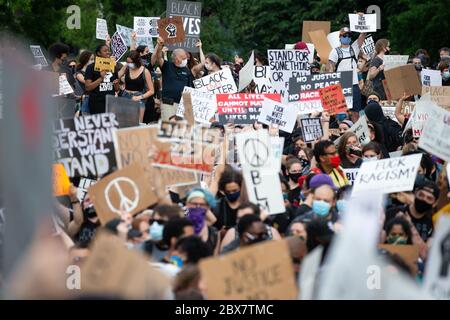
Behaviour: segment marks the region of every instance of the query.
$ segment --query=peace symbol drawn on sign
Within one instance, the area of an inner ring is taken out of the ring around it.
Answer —
[[[253,138],[249,138],[251,139],[246,140],[244,144],[244,153],[245,161],[254,167],[262,167],[267,162],[269,155],[269,151],[267,146],[260,140]]]
[[[130,179],[126,177],[119,177],[114,179],[106,186],[105,191],[105,198],[108,206],[110,210],[120,215],[122,209],[130,213],[138,206],[139,200],[139,190],[135,182]],[[119,203],[119,207],[117,208],[111,203],[110,196],[110,192],[113,187],[118,194],[120,199]],[[124,189],[125,185],[128,185],[132,187],[133,194],[128,196],[124,194],[123,188]]]

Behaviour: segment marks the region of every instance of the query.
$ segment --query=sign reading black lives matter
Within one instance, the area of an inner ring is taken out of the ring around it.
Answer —
[[[199,52],[199,49],[195,45],[200,36],[201,14],[202,7],[202,3],[200,2],[178,1],[168,0],[166,10],[167,17],[181,16],[183,19],[183,23],[185,34],[185,39],[183,43],[178,43],[174,45],[168,45],[169,50],[173,50],[176,48],[182,48],[194,53]]]
[[[301,125],[303,137],[303,139],[306,143],[314,141],[322,137],[323,135],[323,131],[322,127],[321,120],[320,118],[304,118],[302,119],[301,120]]]
[[[119,126],[115,115],[111,113],[99,114],[67,119],[63,119],[55,120],[54,125],[53,148],[53,155],[55,161],[63,164],[69,177],[100,177],[115,170],[116,164],[112,132]]]

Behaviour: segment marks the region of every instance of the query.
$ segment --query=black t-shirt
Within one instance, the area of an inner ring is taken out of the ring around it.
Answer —
[[[172,99],[175,103],[179,103],[185,86],[189,87],[193,87],[193,82],[194,78],[190,70],[186,67],[183,68],[177,67],[173,62],[165,61],[162,67],[161,66],[163,87],[162,94],[163,99]]]
[[[384,71],[379,71],[375,78],[372,79],[373,87],[376,93],[380,95],[380,99],[382,100],[386,100],[384,89],[382,82],[385,78],[384,73]],[[383,64],[383,60],[379,57],[378,56],[371,60],[370,67],[374,67],[378,68],[379,67]]]
[[[99,224],[94,223],[89,220],[85,220],[82,224],[79,231],[74,238],[75,238],[75,242],[80,243],[89,243],[95,236],[96,230],[99,226]]]
[[[398,212],[405,212],[410,216],[411,220],[417,231],[425,243],[432,235],[433,231],[433,226],[431,214],[426,214],[422,217],[418,219],[412,216],[409,209],[409,205],[402,205],[400,206],[394,207],[386,211],[386,215],[384,228],[386,228],[388,222],[395,217]]]
[[[296,210],[293,217],[290,219],[293,220],[298,217],[304,215],[313,209],[308,205],[304,203],[297,208],[296,209]]]
[[[297,207],[299,206],[299,201],[300,197],[301,189],[300,187],[296,187],[296,188],[289,191],[288,194],[288,199],[292,206]]]
[[[104,113],[106,109],[105,105],[106,101],[106,95],[114,95],[115,93],[113,81],[119,78],[116,71],[113,73],[107,72],[104,78],[102,83],[93,90],[89,92],[89,109],[91,114]],[[100,78],[100,72],[94,71],[94,63],[87,66],[85,74],[85,80],[90,80],[93,82]]]
[[[217,219],[216,223],[213,226],[219,230],[221,230],[224,226],[228,228],[234,227],[236,225],[237,213],[237,209],[232,209],[225,198],[221,198],[218,202],[218,204],[215,209],[214,213]]]

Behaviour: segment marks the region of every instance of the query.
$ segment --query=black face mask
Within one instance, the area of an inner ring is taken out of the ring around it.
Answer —
[[[415,200],[414,205],[416,210],[420,213],[424,213],[428,211],[432,208],[432,205],[424,201],[417,198],[415,198]]]
[[[97,217],[97,214],[95,209],[93,205],[92,205],[88,206],[89,207],[83,209],[83,214],[84,212],[85,217],[89,218],[93,218]]]
[[[415,64],[415,67],[416,71],[421,72],[422,70],[422,65]]]
[[[298,173],[292,174],[290,172],[289,177],[290,179],[296,183],[297,183],[302,174],[300,173]]]

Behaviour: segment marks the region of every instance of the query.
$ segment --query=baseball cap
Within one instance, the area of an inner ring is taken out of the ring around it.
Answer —
[[[436,200],[439,198],[440,192],[438,187],[436,183],[426,178],[422,175],[417,175],[414,186],[414,190],[415,192],[419,190],[425,190],[431,192],[434,196]]]
[[[347,34],[351,35],[351,32],[349,28],[348,27],[344,27],[342,28],[341,28],[339,32],[339,36],[343,36],[343,35]]]
[[[311,189],[314,189],[319,187],[323,185],[328,185],[334,190],[336,190],[336,188],[330,176],[326,174],[318,174],[311,178],[310,184],[309,184]]]
[[[294,49],[299,50],[307,50],[309,53],[309,51],[308,47],[306,43],[302,41],[296,43]]]

